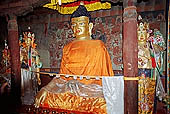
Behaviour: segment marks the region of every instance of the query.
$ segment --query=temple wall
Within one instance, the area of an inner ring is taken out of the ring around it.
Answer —
[[[64,46],[68,43],[73,40],[72,36],[72,32],[70,27],[69,22],[70,15],[63,15],[59,14],[56,12],[52,12],[48,13],[42,13],[36,14],[38,13],[32,13],[24,17],[18,17],[19,29],[21,35],[22,31],[26,31],[28,26],[32,27],[31,28],[31,31],[35,33],[36,39],[36,41],[35,41],[38,45],[37,49],[39,50],[40,54],[41,61],[44,63],[43,68],[50,68],[58,70],[60,68],[60,64],[62,55],[62,50]],[[105,44],[110,54],[113,68],[115,70],[116,74],[121,74],[122,68],[122,11],[121,7],[117,6],[118,7],[115,7],[110,10],[102,10],[91,12],[92,18],[93,24],[94,22],[93,35],[93,39],[98,39],[102,40]],[[140,12],[140,13],[144,19],[150,23],[150,28],[158,28],[163,34],[165,36],[166,29],[165,25],[164,12],[162,11],[156,11],[154,12]]]

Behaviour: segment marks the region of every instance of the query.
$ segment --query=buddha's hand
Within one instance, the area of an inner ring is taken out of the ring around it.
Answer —
[[[44,89],[41,89],[37,94],[35,98],[35,104],[34,104],[36,108],[39,108],[40,104],[44,104],[43,103],[46,97],[48,92]]]

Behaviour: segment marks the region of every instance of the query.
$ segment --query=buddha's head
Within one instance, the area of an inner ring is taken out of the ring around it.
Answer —
[[[90,14],[85,7],[86,6],[80,5],[76,10],[71,16],[71,27],[73,31],[73,36],[78,40],[87,40],[85,39],[90,40],[91,38],[91,34],[93,26],[93,23],[91,22],[91,18]]]

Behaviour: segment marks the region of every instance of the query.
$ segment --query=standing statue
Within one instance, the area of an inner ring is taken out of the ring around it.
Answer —
[[[10,92],[11,86],[11,64],[10,59],[11,61],[10,51],[8,47],[7,40],[5,40],[5,47],[3,51],[2,52],[2,60],[0,62],[0,95],[5,93],[6,92]],[[5,91],[6,90],[8,91]]]
[[[30,31],[30,27],[28,27],[28,31],[24,32],[23,31],[23,35],[20,35],[19,39],[20,49],[20,54],[21,72],[21,96],[22,104],[29,105],[34,103],[34,96],[36,95],[38,88],[38,84],[41,85],[40,74],[33,73],[35,72],[39,72],[41,67],[42,67],[42,64],[39,59],[40,59],[39,56],[38,51],[36,49],[37,44],[35,42],[35,37],[34,33]],[[32,72],[33,70],[34,72]]]
[[[154,77],[157,75],[156,72],[161,72],[163,71],[163,52],[165,48],[165,43],[163,37],[163,36],[158,29],[151,30],[149,27],[149,23],[140,21],[142,20],[140,14],[139,16],[138,31],[137,29],[138,33],[138,66],[140,74],[143,72],[143,73],[145,76],[153,78]],[[159,71],[158,70],[159,68]]]
[[[153,113],[154,106],[155,92],[157,97],[158,95],[156,94],[164,92],[161,80],[160,81],[160,77],[163,67],[163,52],[165,43],[164,42],[163,36],[160,32],[160,31],[156,29],[152,30],[149,27],[149,23],[145,22],[143,22],[141,17],[139,14],[139,20],[138,27],[137,31],[138,31],[138,68],[139,73],[138,90],[138,113]],[[158,93],[158,89],[159,87],[159,91]],[[156,87],[156,92],[155,90]]]
[[[149,37],[149,32],[148,34],[149,27],[149,23],[143,22],[145,23],[141,22],[140,22],[138,26],[138,68],[140,68],[151,69],[152,67],[152,63],[150,54],[149,45],[148,39]]]

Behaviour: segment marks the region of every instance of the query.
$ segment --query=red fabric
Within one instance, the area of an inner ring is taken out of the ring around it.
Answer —
[[[152,67],[155,68],[156,68],[156,61],[154,57],[151,57],[152,63]]]
[[[62,7],[70,7],[79,6],[81,1],[76,1],[78,2],[75,2],[67,4],[63,4]],[[94,0],[90,1],[83,1],[84,3],[84,5],[91,4],[98,2],[100,2],[100,0]]]
[[[29,63],[30,68],[31,66],[31,59],[29,59],[29,62],[28,60]]]

